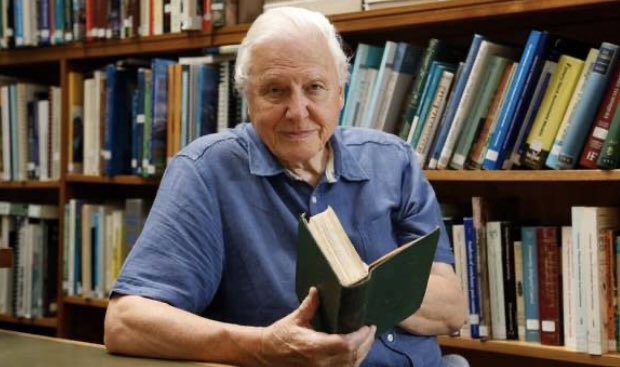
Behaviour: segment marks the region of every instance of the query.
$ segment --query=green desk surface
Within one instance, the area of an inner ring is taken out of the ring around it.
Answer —
[[[179,361],[173,361],[119,356],[108,354],[102,345],[78,342],[62,339],[52,338],[0,330],[0,366],[15,367],[64,367],[68,366],[109,367],[169,366],[190,367],[194,366],[213,367],[225,367],[224,365]]]

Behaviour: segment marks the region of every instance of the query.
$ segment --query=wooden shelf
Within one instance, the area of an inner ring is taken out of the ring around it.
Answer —
[[[79,175],[71,174],[73,175],[67,175],[65,179],[67,182],[74,183],[86,183],[101,184],[132,185],[142,185],[155,186],[159,185],[160,179],[159,177],[151,178],[144,178],[139,176],[131,175],[109,176],[101,176]]]
[[[89,306],[99,308],[107,308],[108,304],[108,299],[103,299],[86,297],[78,296],[67,296],[62,300],[67,304]]]
[[[343,34],[361,32],[368,33],[396,28],[411,27],[479,19],[492,19],[498,17],[537,14],[547,14],[551,12],[564,13],[570,10],[580,11],[598,8],[605,9],[608,14],[614,14],[609,10],[615,6],[620,10],[620,3],[616,0],[448,0],[423,3],[400,7],[334,15],[330,17],[339,31]],[[241,24],[216,29],[212,32],[200,31],[169,34],[154,36],[98,41],[90,43],[77,42],[63,45],[12,49],[0,51],[0,66],[32,65],[57,62],[61,60],[74,60],[94,58],[118,58],[126,56],[152,55],[200,48],[217,45],[240,43],[248,30],[249,24]]]
[[[11,248],[0,248],[0,268],[8,268],[12,266],[13,258],[13,252]]]
[[[60,183],[57,181],[0,181],[0,190],[5,189],[57,189],[60,187]]]
[[[16,317],[11,315],[4,314],[0,314],[0,322],[16,324],[36,326],[50,328],[57,328],[57,318],[53,317],[36,318],[32,319],[20,317]]]
[[[556,347],[516,341],[497,341],[493,340],[485,341],[455,337],[441,336],[438,339],[440,344],[445,347],[459,348],[484,352],[499,353],[507,356],[511,355],[527,357],[582,364],[590,366],[620,366],[620,353],[611,353],[600,356],[593,356],[588,354],[575,352],[562,347]]]
[[[494,181],[523,182],[550,182],[561,181],[565,182],[572,181],[580,182],[587,181],[620,181],[620,170],[613,170],[609,171],[599,170],[565,170],[561,171],[549,170],[532,171],[524,170],[493,171],[475,170],[425,170],[426,177],[432,182],[466,181],[471,182],[490,182]]]

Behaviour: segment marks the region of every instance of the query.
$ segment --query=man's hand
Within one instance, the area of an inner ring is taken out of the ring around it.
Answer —
[[[276,366],[359,366],[366,356],[370,349],[374,340],[376,326],[364,326],[358,330],[349,334],[330,334],[314,331],[311,326],[311,321],[319,305],[318,290],[313,287],[298,309],[263,330],[261,340],[260,357],[263,365]]]

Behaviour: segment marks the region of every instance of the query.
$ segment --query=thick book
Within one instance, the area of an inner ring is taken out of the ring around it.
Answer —
[[[304,300],[311,286],[317,287],[320,299],[320,309],[313,322],[315,329],[332,333],[346,333],[354,331],[364,325],[377,325],[377,335],[392,327],[414,313],[421,305],[427,285],[439,236],[438,228],[426,235],[399,247],[367,265],[363,262],[346,234],[333,209],[328,209],[307,219],[303,214],[299,222],[296,279],[296,291],[300,300]]]

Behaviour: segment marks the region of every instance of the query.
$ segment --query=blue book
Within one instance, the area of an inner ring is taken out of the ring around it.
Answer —
[[[135,131],[135,137],[132,138],[132,142],[135,142],[135,146],[132,146],[136,151],[132,160],[132,165],[133,173],[137,175],[142,175],[143,171],[142,166],[143,148],[145,113],[145,95],[147,79],[147,74],[149,74],[150,70],[143,68],[138,68],[137,85],[137,103],[135,123],[135,127],[132,131],[132,135]]]
[[[434,142],[433,151],[429,164],[429,168],[436,168],[442,150],[450,129],[451,123],[454,117],[466,84],[470,74],[481,43],[484,38],[482,35],[476,34],[473,37],[468,53],[459,77],[455,82],[451,97],[439,127],[440,129]]]
[[[525,340],[532,342],[540,342],[540,328],[538,284],[538,269],[537,242],[536,227],[532,226],[525,226],[521,228],[522,248],[522,262],[524,305],[526,330],[525,331]]]
[[[137,120],[139,100],[139,88],[136,87],[131,93],[131,160],[130,166],[132,174],[140,174],[137,172],[137,163],[139,158],[138,139],[138,127]]]
[[[523,92],[529,74],[537,54],[539,54],[544,51],[542,32],[536,31],[532,31],[529,36],[514,76],[510,85],[505,99],[502,105],[495,128],[487,145],[487,152],[481,168],[491,170],[500,169],[504,160],[500,161],[500,153],[503,157],[506,153],[501,151],[511,129],[510,126],[514,116],[520,96]],[[517,130],[513,128],[512,131]]]
[[[200,98],[201,102],[201,109],[199,109],[202,122],[202,128],[198,130],[201,136],[203,135],[217,132],[217,123],[218,101],[219,95],[218,91],[219,79],[219,71],[216,65],[210,64],[201,64],[202,74],[202,79],[200,79],[200,84],[202,85]]]
[[[64,42],[64,38],[65,20],[64,16],[65,12],[65,1],[72,1],[70,0],[54,0],[54,32],[51,38],[52,44],[61,44]]]
[[[37,16],[36,23],[37,21],[37,30],[38,34],[37,41],[37,45],[50,45],[50,20],[49,16],[50,12],[49,5],[49,0],[37,0],[36,6]]]
[[[106,75],[106,83],[105,88],[106,108],[104,112],[104,139],[102,155],[104,160],[104,174],[109,176],[130,173],[131,159],[131,127],[132,123],[129,103],[130,103],[128,87],[129,79],[129,71],[115,66],[114,64],[108,64],[105,69]]]
[[[476,233],[473,221],[473,217],[464,217],[463,221],[465,233],[465,240],[467,264],[467,272],[469,288],[468,293],[469,318],[471,338],[480,338],[479,322],[480,312],[480,305],[478,283],[478,268],[477,261],[476,238]]]
[[[14,13],[14,31],[15,47],[21,47],[25,46],[24,34],[23,15],[23,6],[24,6],[23,2],[29,0],[16,0],[13,7]]]
[[[350,76],[350,81],[348,84],[345,102],[341,117],[339,124],[342,126],[353,126],[353,118],[355,114],[355,108],[361,94],[360,88],[362,88],[361,83],[365,76],[365,62],[370,48],[373,47],[363,43],[359,43],[356,52],[355,57]]]
[[[393,69],[394,61],[398,44],[391,41],[386,41],[378,72],[372,86],[372,90],[369,98],[365,106],[366,111],[362,123],[363,127],[371,128],[375,127],[375,123],[378,117],[378,110],[385,97],[385,90],[389,81],[389,77]]]
[[[157,58],[152,60],[152,84],[151,123],[149,169],[149,174],[153,174],[158,175],[162,174],[166,164],[167,116],[168,67],[176,63],[171,60]]]
[[[618,59],[619,51],[619,46],[604,41],[599,48],[599,53],[586,82],[580,99],[571,117],[561,150],[558,156],[558,161],[557,166],[561,169],[569,169],[574,168],[578,161],[589,130],[594,120],[596,112],[601,101],[615,65]]]

